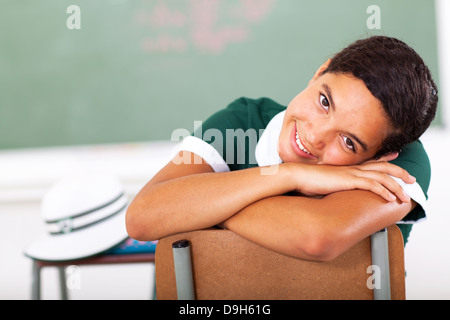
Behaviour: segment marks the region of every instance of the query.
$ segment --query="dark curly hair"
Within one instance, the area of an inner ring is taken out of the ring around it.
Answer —
[[[322,73],[351,74],[364,82],[368,89],[382,104],[391,124],[391,133],[384,141],[381,148],[375,155],[375,159],[392,152],[399,152],[405,145],[418,139],[425,131],[435,117],[438,99],[438,90],[429,70],[422,59],[413,49],[403,42],[395,38],[383,36],[374,36],[369,38],[356,41],[335,55],[331,60],[327,69]]]

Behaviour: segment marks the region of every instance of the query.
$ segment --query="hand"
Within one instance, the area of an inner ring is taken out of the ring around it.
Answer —
[[[403,202],[408,202],[410,199],[403,189],[392,177],[400,178],[406,183],[415,183],[415,178],[409,175],[407,171],[393,164],[386,162],[385,158],[374,161],[369,161],[360,165],[346,166],[318,165],[313,165],[293,163],[290,164],[293,170],[291,176],[294,180],[295,190],[307,196],[311,196],[324,195],[339,191],[359,189],[371,191],[379,195],[388,201],[393,201],[397,198]]]

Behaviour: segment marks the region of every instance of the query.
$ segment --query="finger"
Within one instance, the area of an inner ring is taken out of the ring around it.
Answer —
[[[389,201],[393,201],[397,198],[402,202],[406,202],[410,201],[410,198],[399,183],[394,179],[390,176],[384,173],[373,171],[366,171],[363,179],[369,179],[373,182],[367,182],[370,187],[372,191],[378,194],[384,198]]]
[[[416,181],[415,177],[411,176],[408,171],[396,165],[386,162],[375,162],[371,163],[368,163],[361,166],[358,168],[364,171],[373,171],[382,172],[394,177],[398,178],[402,180],[406,183],[411,184],[415,182]]]
[[[365,190],[370,191],[380,196],[389,202],[395,201],[396,199],[395,195],[393,194],[386,188],[381,184],[374,180],[369,178],[363,178],[361,182],[363,184],[357,188]]]
[[[383,180],[382,185],[391,193],[395,196],[402,202],[405,203],[410,201],[411,200],[409,196],[405,191],[401,185],[391,177],[389,176],[388,175],[387,179]]]

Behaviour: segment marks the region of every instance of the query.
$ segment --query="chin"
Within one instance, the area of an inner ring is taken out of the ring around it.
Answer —
[[[294,154],[284,153],[286,154],[280,153],[279,154],[279,155],[281,159],[284,163],[311,163],[307,161],[306,161]]]

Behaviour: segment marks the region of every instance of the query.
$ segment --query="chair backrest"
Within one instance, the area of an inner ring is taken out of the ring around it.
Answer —
[[[172,244],[182,239],[189,240],[192,263],[192,270],[195,299],[201,300],[212,299],[222,300],[227,299],[237,299],[241,300],[260,299],[374,299],[374,289],[378,285],[372,283],[372,279],[377,279],[376,272],[372,275],[372,265],[370,236],[330,262],[307,261],[283,255],[257,245],[227,230],[208,229],[178,234],[164,238],[159,241],[156,250],[156,279],[157,299],[177,299],[177,291]],[[403,240],[401,233],[396,225],[388,227],[389,266],[391,299],[405,299],[405,278]]]

